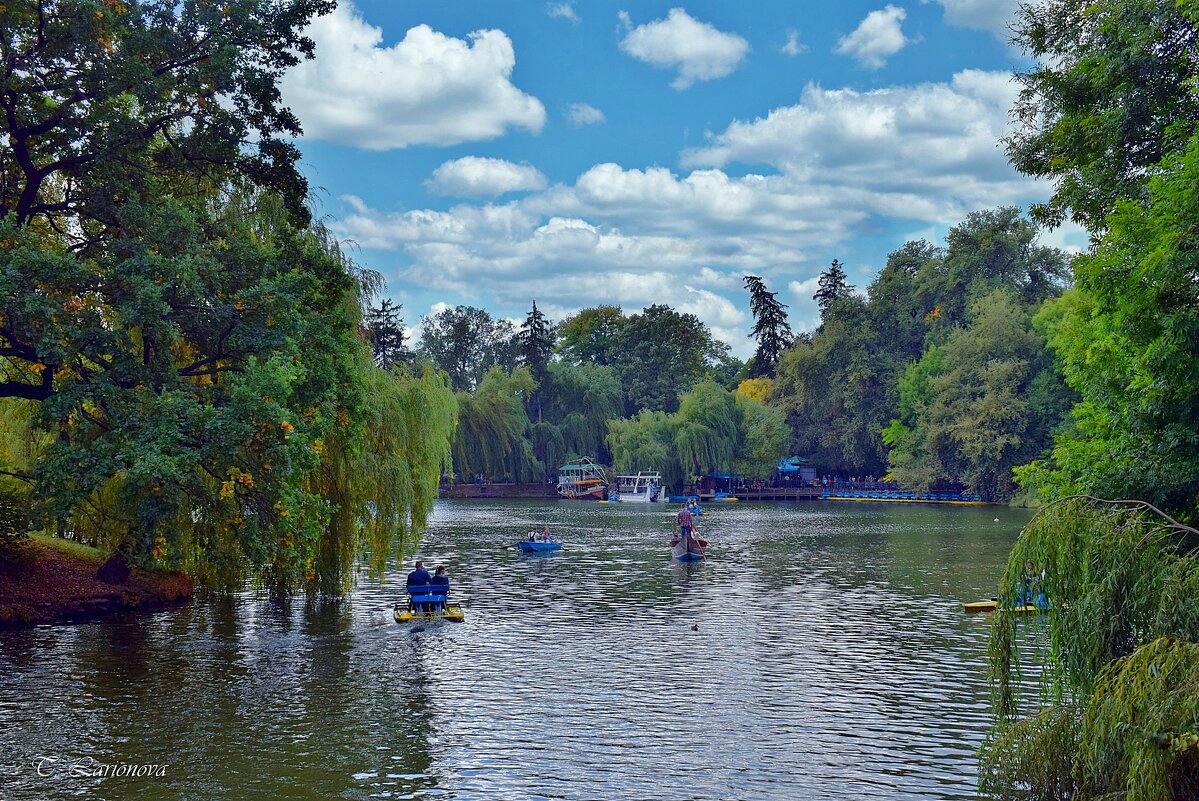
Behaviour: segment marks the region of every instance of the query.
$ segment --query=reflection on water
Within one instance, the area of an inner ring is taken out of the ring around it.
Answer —
[[[447,567],[468,622],[412,628],[393,623],[390,608],[406,569],[396,564],[386,585],[362,582],[347,604],[279,606],[252,594],[122,622],[0,633],[0,799],[266,799],[285,798],[612,799],[975,798],[976,752],[988,725],[985,661],[987,618],[962,615],[960,601],[990,595],[1025,513],[1003,509],[812,504],[720,506],[700,519],[710,561],[685,565],[668,559],[673,507],[552,502],[439,502],[420,556]],[[567,547],[549,556],[520,556],[510,545],[530,527],[553,527]],[[139,778],[72,775],[118,765],[166,765],[165,775]]]

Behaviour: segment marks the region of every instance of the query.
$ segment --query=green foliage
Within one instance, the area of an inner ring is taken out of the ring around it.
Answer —
[[[191,194],[214,191],[238,175],[278,192],[297,221],[307,222],[306,183],[294,167],[300,153],[290,140],[301,133],[297,118],[281,104],[276,83],[285,70],[313,54],[313,42],[301,33],[312,17],[332,11],[330,0],[230,0],[221,3],[132,0],[117,2],[69,2],[65,0],[8,0],[0,6],[0,28],[4,31],[5,55],[0,73],[0,105],[4,109],[0,147],[0,219],[11,214],[18,228],[35,222],[92,253],[125,230],[120,211],[128,201],[150,203],[161,193]]]
[[[742,419],[743,436],[733,463],[733,473],[744,476],[769,477],[775,474],[779,459],[787,455],[791,437],[791,431],[781,410],[769,406],[739,391],[734,397]]]
[[[526,436],[530,423],[524,406],[536,385],[528,369],[519,368],[508,374],[494,367],[484,377],[475,394],[458,393],[459,423],[452,445],[454,471],[468,478],[480,474],[490,480],[520,483],[542,480],[545,470],[534,454],[533,445]]]
[[[672,412],[678,409],[679,396],[703,378],[728,350],[728,346],[714,339],[708,328],[695,315],[679,313],[664,305],[652,305],[640,313],[627,318],[616,338],[615,365],[626,394],[626,411],[633,412],[642,409]]]
[[[584,309],[558,324],[558,350],[564,361],[574,364],[614,365],[619,357],[618,338],[626,320],[620,307],[603,305]]]
[[[1045,508],[1025,529],[1014,548],[999,588],[1000,598],[1014,598],[1027,573],[1045,571],[1039,585],[1052,609],[1045,618],[1047,645],[1039,694],[1021,685],[1022,667],[1037,656],[1021,651],[1017,616],[1001,614],[995,619],[990,648],[991,671],[995,689],[996,729],[984,749],[981,791],[999,799],[1099,798],[1124,797],[1146,801],[1193,797],[1199,786],[1199,611],[1194,599],[1199,591],[1199,531],[1179,524],[1141,502],[1110,502],[1077,495]]]
[[[519,350],[519,363],[528,369],[537,385],[529,400],[529,412],[539,423],[542,422],[545,400],[550,390],[549,384],[551,379],[548,369],[550,359],[553,353],[555,339],[553,330],[544,314],[538,309],[534,300],[531,310],[516,337]]]
[[[495,320],[483,309],[462,305],[449,309],[445,309],[424,320],[423,334],[418,346],[418,353],[449,375],[453,388],[458,392],[475,391],[488,371],[496,367],[502,370],[513,370],[518,358],[518,342],[511,325],[505,320]]]
[[[1199,139],[1164,163],[1161,175],[1150,182],[1149,203],[1122,202],[1107,222],[1109,230],[1093,254],[1075,260],[1079,294],[1064,301],[1054,319],[1045,321],[1050,340],[1061,361],[1067,381],[1082,397],[1073,412],[1075,429],[1058,437],[1051,459],[1022,474],[1022,480],[1051,494],[1078,492],[1145,499],[1189,520],[1199,517],[1199,361],[1199,293],[1194,278],[1199,251],[1194,224],[1199,215]]]
[[[607,421],[620,417],[623,406],[623,391],[614,368],[595,364],[576,365],[565,362],[553,362],[549,367],[551,395],[546,418],[556,423],[567,455],[590,455],[602,458],[606,449],[605,440],[608,430]],[[555,472],[562,462],[542,460],[548,471]]]
[[[610,421],[608,439],[615,467],[620,472],[659,470],[667,486],[676,487],[695,475],[734,470],[746,476],[771,476],[774,472],[778,461],[786,452],[790,434],[783,413],[737,392],[729,392],[713,382],[702,382],[682,398],[679,411],[673,414],[645,411],[636,417]]]
[[[1144,199],[1147,182],[1166,154],[1182,150],[1199,123],[1199,99],[1194,90],[1194,78],[1199,70],[1199,34],[1194,3],[1169,0],[1043,0],[1022,5],[1015,27],[1016,42],[1039,63],[1021,77],[1024,87],[1013,114],[1023,125],[1007,142],[1011,162],[1023,173],[1056,179],[1054,199],[1033,211],[1044,223],[1057,224],[1068,214],[1091,231],[1101,231],[1118,198]]]

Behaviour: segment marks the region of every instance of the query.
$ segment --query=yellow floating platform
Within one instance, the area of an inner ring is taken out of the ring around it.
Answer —
[[[438,621],[464,622],[464,614],[459,604],[447,604],[445,608],[431,614],[417,613],[397,605],[394,610],[394,618],[397,623],[430,623]]]
[[[995,599],[973,602],[963,603],[964,612],[971,613],[987,612],[996,611],[999,607],[999,602]],[[1008,612],[1025,613],[1034,613],[1040,611],[1035,605],[1024,605],[1019,607],[1006,608],[1002,611]]]

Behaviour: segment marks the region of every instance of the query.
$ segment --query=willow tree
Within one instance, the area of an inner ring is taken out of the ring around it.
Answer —
[[[451,465],[450,438],[457,423],[458,405],[446,375],[423,363],[408,370],[392,372],[366,367],[361,424],[335,426],[321,445],[321,464],[311,477],[309,487],[334,507],[319,543],[317,556],[305,577],[309,587],[332,597],[344,591],[352,566],[365,555],[374,574],[380,576],[390,555],[409,546],[424,528],[437,493],[440,476]]]
[[[536,457],[526,433],[530,426],[526,408],[527,399],[535,388],[535,382],[527,369],[519,368],[508,374],[497,368],[493,368],[483,376],[475,395],[463,392],[457,394],[459,405],[459,424],[452,443],[453,466],[456,472],[468,478],[479,475],[493,481],[502,480],[521,482],[540,479],[544,468]]]
[[[682,466],[675,453],[674,436],[677,429],[677,415],[645,410],[633,418],[609,420],[607,442],[612,454],[613,465],[618,472],[628,474],[640,471],[659,471],[662,475],[665,486],[672,487],[680,486],[685,477]]]
[[[732,469],[734,455],[740,443],[743,414],[735,399],[735,393],[729,393],[713,382],[702,382],[681,398],[678,416],[678,427],[673,438],[677,455],[686,470],[699,475],[715,472],[725,472]]]
[[[1047,648],[1023,647],[1030,642],[1020,631],[1022,617],[1000,613],[994,622],[990,647],[995,726],[983,751],[980,789],[990,797],[1002,799],[1117,798],[1140,801],[1194,798],[1199,792],[1199,603],[1199,530],[1183,525],[1146,503],[1075,496],[1048,506],[1028,524],[1013,550],[999,588],[1000,598],[1013,599],[1030,572],[1035,577],[1051,609],[1040,624]],[[1041,669],[1040,685],[1030,686],[1022,679],[1037,662]]]

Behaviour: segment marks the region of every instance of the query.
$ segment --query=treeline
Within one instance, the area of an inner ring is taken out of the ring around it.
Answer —
[[[333,6],[317,0],[233,0],[219,5],[140,0],[104,4],[15,2],[0,5],[8,66],[0,72],[0,92],[6,112],[0,126],[0,547],[38,527],[95,543],[131,563],[183,569],[211,586],[237,587],[251,574],[276,590],[342,595],[361,556],[380,569],[396,544],[424,526],[458,414],[456,400],[443,374],[421,365],[387,370],[376,367],[364,328],[363,309],[380,288],[380,277],[355,265],[307,209],[307,184],[296,169],[298,122],[279,102],[276,80],[285,69],[312,54],[312,42],[301,34],[311,17]]]
[[[629,316],[615,306],[589,307],[554,325],[534,304],[520,330],[474,306],[446,309],[424,321],[423,335],[410,351],[403,341],[403,322],[394,306],[373,312],[378,362],[428,360],[447,373],[458,395],[462,421],[453,441],[454,469],[461,480],[538,481],[552,478],[560,465],[581,454],[596,457],[622,471],[659,470],[673,487],[710,472],[772,478],[779,457],[802,454],[819,473],[888,476],[915,488],[958,483],[991,500],[1009,500],[1015,491],[1012,469],[1046,455],[1075,398],[1046,339],[1058,313],[1049,305],[1067,286],[1070,266],[1061,251],[1037,245],[1037,227],[1012,207],[974,213],[949,231],[945,248],[911,241],[890,255],[885,266],[863,293],[850,286],[838,260],[821,275],[816,296],[822,319],[816,331],[792,335],[785,306],[757,275],[745,277],[757,351],[743,364],[695,317],[659,304]]]

